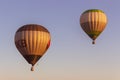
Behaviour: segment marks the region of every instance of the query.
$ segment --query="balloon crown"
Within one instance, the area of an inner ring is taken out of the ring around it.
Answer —
[[[90,10],[85,10],[87,11],[83,12],[83,14],[89,12],[100,12],[104,13],[102,10],[98,9],[88,9]]]

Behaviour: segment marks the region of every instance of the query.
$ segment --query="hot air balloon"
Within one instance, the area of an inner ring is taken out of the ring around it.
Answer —
[[[50,33],[46,28],[40,25],[34,24],[29,24],[25,25],[21,27],[16,31],[15,36],[15,40],[14,38],[15,44],[18,50],[28,63],[32,65],[31,70],[32,71],[33,71],[33,67],[36,63],[45,53],[49,47],[50,45],[50,39],[51,41]]]
[[[101,31],[102,33],[105,28],[107,23],[107,17],[105,13],[101,10],[97,9],[88,9],[90,10],[86,10],[85,13],[84,11],[80,17],[80,24],[85,33],[94,41],[91,43],[95,44],[95,40],[101,33]]]

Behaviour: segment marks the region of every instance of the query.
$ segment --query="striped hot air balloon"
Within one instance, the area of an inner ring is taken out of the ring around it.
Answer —
[[[49,31],[44,27],[40,25],[34,24],[29,24],[25,25],[21,27],[16,31],[15,38],[15,44],[18,50],[21,54],[26,60],[28,63],[32,65],[31,71],[33,71],[33,67],[38,60],[43,56],[49,47],[50,45],[50,41],[51,39]]]
[[[88,9],[90,10],[85,10],[87,11],[83,12],[80,18],[80,24],[82,28],[85,32],[93,41],[92,43],[95,44],[95,40],[105,28],[107,23],[107,17],[105,13],[101,10],[97,9]]]

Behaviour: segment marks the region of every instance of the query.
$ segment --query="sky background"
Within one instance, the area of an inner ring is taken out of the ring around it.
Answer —
[[[0,45],[0,80],[120,80],[120,36],[119,38],[120,30],[120,0],[110,0],[112,1],[104,0],[0,0]],[[50,47],[44,56],[36,63],[35,67],[35,71],[33,72],[30,71],[31,65],[27,63],[23,57],[21,55],[16,48],[14,44],[14,36],[17,29],[22,26],[26,24],[31,24],[31,23],[43,25],[45,27],[50,31],[51,35],[51,45]],[[91,45],[92,41],[83,31],[80,26],[79,21],[80,16],[86,9],[99,9],[103,10],[106,14],[108,18],[108,23],[104,31],[96,40],[96,45]]]

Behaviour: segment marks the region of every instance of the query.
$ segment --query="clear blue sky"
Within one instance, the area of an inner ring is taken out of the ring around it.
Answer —
[[[104,0],[0,0],[0,45],[0,80],[120,80],[120,36],[119,38],[120,30],[120,0],[110,0],[112,1]],[[35,71],[33,72],[30,71],[30,67],[31,67],[20,54],[17,50],[14,44],[14,36],[17,29],[23,25],[28,24],[30,23],[34,23],[42,25],[46,27],[51,33],[51,35],[52,39],[50,48],[48,50],[44,56],[38,62],[35,66]],[[106,28],[102,34],[97,38],[95,46],[90,43],[92,41],[82,30],[79,23],[79,18],[83,11],[87,10],[88,9],[99,9],[103,10],[106,14],[108,18],[108,23]]]

